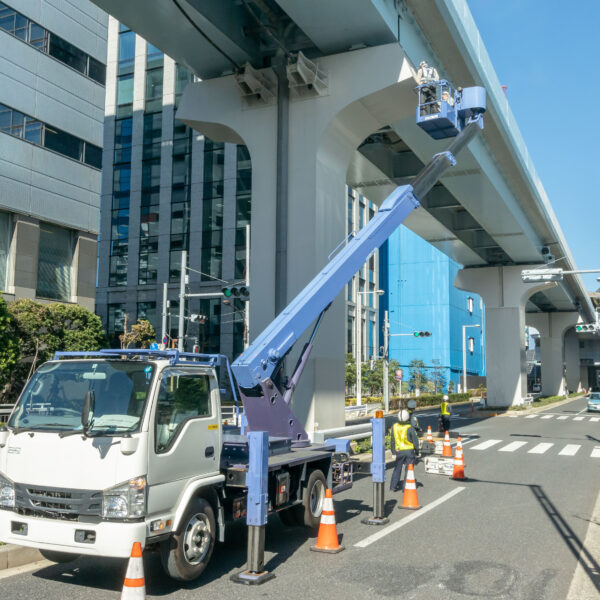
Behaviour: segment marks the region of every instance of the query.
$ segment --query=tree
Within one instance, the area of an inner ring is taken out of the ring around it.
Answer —
[[[0,296],[0,340],[2,340],[0,344],[0,398],[3,394],[3,388],[10,380],[13,371],[18,363],[20,356],[20,347],[19,340],[14,319],[8,310],[5,300]]]
[[[422,359],[413,359],[409,364],[409,388],[411,392],[417,390],[423,391],[428,383],[427,369]]]
[[[353,355],[348,353],[345,358],[345,385],[347,391],[354,387],[356,383],[356,363],[355,359]]]
[[[448,383],[448,394],[452,394],[454,391],[454,381],[450,380]]]
[[[131,329],[127,331],[127,318],[126,316],[124,326],[124,333],[119,336],[122,350],[128,348],[132,345],[136,348],[148,348],[155,340],[156,335],[154,329],[148,320],[139,320],[136,324],[132,325]]]
[[[435,394],[442,393],[446,384],[446,378],[441,366],[436,366],[431,370],[433,371],[431,381],[433,385],[433,391]]]

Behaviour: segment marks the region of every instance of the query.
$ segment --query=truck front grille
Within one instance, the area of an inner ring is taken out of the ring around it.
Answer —
[[[95,490],[75,490],[60,488],[53,488],[20,484],[15,484],[16,507],[37,516],[44,516],[60,518],[75,518],[79,516],[100,516],[102,509],[102,492]]]

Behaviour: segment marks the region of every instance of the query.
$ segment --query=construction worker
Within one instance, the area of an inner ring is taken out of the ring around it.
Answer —
[[[439,108],[438,103],[433,102],[436,98],[436,89],[435,85],[420,87],[420,92],[421,96],[420,100],[420,104],[426,104],[421,109],[421,115],[430,114],[433,112],[439,112]],[[419,85],[439,81],[439,76],[437,70],[429,65],[424,59],[420,64],[417,74],[417,80]]]
[[[416,430],[417,435],[421,435],[422,431],[420,427],[418,419],[414,412],[417,406],[416,400],[410,399],[407,404],[407,408],[410,416],[410,422],[411,426]]]
[[[391,451],[396,457],[396,464],[391,478],[390,487],[390,491],[397,491],[404,488],[404,482],[408,468],[408,464],[415,464],[415,457],[420,455],[419,441],[416,433],[410,422],[410,416],[408,410],[402,409],[398,414],[398,418],[399,422],[394,424],[392,428],[391,443]],[[403,466],[405,467],[404,479],[400,485]]]
[[[448,395],[444,395],[442,402],[440,405],[440,414],[442,425],[442,431],[444,432],[450,430],[450,420],[451,410],[450,406],[448,402],[449,398]]]

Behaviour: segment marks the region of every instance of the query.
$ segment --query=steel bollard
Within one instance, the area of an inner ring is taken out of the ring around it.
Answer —
[[[371,466],[371,471],[373,482],[373,516],[369,518],[365,518],[361,522],[367,525],[384,525],[388,523],[389,519],[385,517],[385,420],[383,417],[383,411],[376,411],[376,417],[371,419],[372,427],[372,438],[373,454]]]

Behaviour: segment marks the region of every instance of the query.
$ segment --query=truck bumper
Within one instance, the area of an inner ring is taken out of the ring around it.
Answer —
[[[0,541],[45,550],[95,556],[126,558],[130,556],[133,543],[137,541],[144,547],[149,531],[146,522],[125,523],[121,522],[102,522],[95,524],[22,516],[7,510],[0,510]],[[79,542],[75,539],[82,539],[82,535],[86,536],[87,542]],[[16,529],[23,533],[15,533]],[[88,532],[83,534],[78,532]]]

